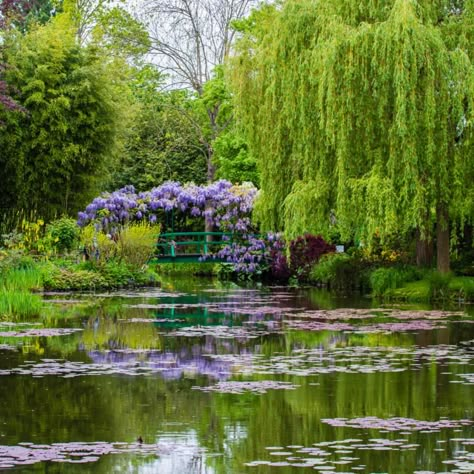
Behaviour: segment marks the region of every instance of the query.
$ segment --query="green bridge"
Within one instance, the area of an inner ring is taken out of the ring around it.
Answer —
[[[230,233],[216,232],[175,232],[169,233],[161,234],[156,245],[156,252],[149,262],[158,264],[167,263],[179,263],[202,262],[202,257],[208,256],[217,253],[219,249],[228,244],[232,243],[234,234]],[[222,259],[214,258],[207,261],[219,262],[226,261]]]

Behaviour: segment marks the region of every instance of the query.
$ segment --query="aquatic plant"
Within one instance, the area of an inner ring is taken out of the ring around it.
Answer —
[[[41,297],[24,290],[6,289],[0,289],[0,317],[17,320],[20,319],[25,319],[39,316],[43,307]]]
[[[251,393],[262,394],[267,393],[268,390],[295,390],[298,386],[288,382],[282,382],[270,380],[265,380],[263,381],[236,381],[218,382],[217,384],[210,386],[193,386],[192,389],[207,392],[227,393],[234,394]]]
[[[41,270],[37,265],[27,268],[16,268],[5,271],[4,273],[0,275],[0,290],[18,290],[16,291],[39,290],[42,286],[42,275]]]

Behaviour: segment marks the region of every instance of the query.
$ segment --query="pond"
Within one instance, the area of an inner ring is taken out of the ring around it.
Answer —
[[[407,473],[474,472],[474,310],[468,307],[448,308],[387,306],[364,299],[335,299],[323,291],[274,287],[243,288],[233,284],[183,278],[168,281],[158,288],[112,294],[45,294],[45,315],[41,322],[0,324],[0,470],[28,472],[225,473]]]

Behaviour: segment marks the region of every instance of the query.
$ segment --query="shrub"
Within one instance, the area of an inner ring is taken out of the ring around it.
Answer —
[[[130,224],[122,229],[118,235],[117,246],[117,254],[123,261],[135,268],[140,268],[145,265],[154,253],[158,235],[158,230],[157,226],[153,226],[146,222]]]
[[[339,291],[346,290],[346,291],[358,288],[362,289],[368,286],[367,277],[367,273],[368,263],[361,259],[344,253],[330,253],[322,256],[317,264],[313,266],[310,275],[311,280],[322,283],[331,289]]]
[[[72,269],[68,268],[60,268],[52,266],[44,268],[43,277],[43,284],[45,289],[52,290],[93,290],[107,287],[105,278],[100,274],[93,271]]]
[[[413,281],[419,279],[420,277],[419,271],[413,267],[409,266],[404,266],[400,267],[381,267],[374,270],[370,273],[370,285],[375,296],[384,296],[388,290],[400,287],[403,283]]]
[[[326,242],[321,236],[315,236],[310,234],[306,234],[291,241],[289,249],[290,257],[290,272],[299,280],[307,280],[314,264],[319,261],[322,255],[332,252],[336,250],[335,246]]]
[[[109,235],[96,231],[93,225],[88,225],[81,230],[80,237],[80,244],[85,258],[92,260],[98,263],[104,263],[113,258],[114,258],[117,252],[117,244]]]
[[[116,288],[128,286],[133,285],[134,281],[135,282],[133,270],[132,272],[125,262],[113,260],[108,262],[100,268],[100,273],[104,280],[106,288]]]
[[[465,301],[474,301],[474,279],[467,279],[467,278],[463,281],[462,290],[462,297],[463,295]]]
[[[35,260],[30,256],[24,255],[23,251],[15,249],[13,250],[0,250],[0,275],[10,270],[15,269],[27,269],[34,268],[36,264]]]
[[[52,222],[47,227],[47,234],[51,237],[52,246],[58,250],[59,252],[70,251],[74,248],[78,241],[80,230],[75,220],[67,217],[63,217]]]
[[[429,285],[429,297],[431,301],[436,300],[443,300],[449,298],[449,288],[451,281],[453,277],[452,273],[442,273],[437,271],[433,271],[428,274],[427,278]]]

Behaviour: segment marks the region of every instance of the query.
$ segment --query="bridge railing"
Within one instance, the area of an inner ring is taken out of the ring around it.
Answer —
[[[215,232],[175,232],[169,233],[161,234],[156,245],[157,250],[154,261],[161,263],[179,261],[199,261],[199,258],[210,254],[212,250],[232,243],[235,235],[231,233]]]

